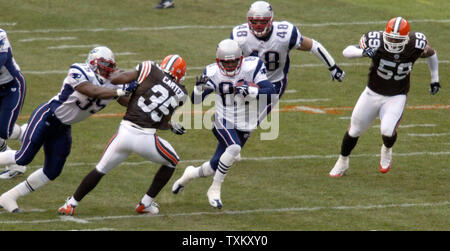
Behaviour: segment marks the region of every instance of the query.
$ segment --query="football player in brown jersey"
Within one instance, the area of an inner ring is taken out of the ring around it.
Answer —
[[[168,141],[157,136],[157,130],[171,129],[178,134],[184,134],[184,129],[179,125],[175,128],[170,121],[172,115],[176,108],[184,104],[187,97],[187,90],[182,83],[186,70],[186,64],[183,58],[178,55],[169,55],[162,61],[160,66],[151,61],[145,61],[139,64],[135,70],[124,72],[111,78],[112,83],[124,84],[136,81],[138,86],[131,96],[127,107],[127,111],[121,123],[118,131],[108,143],[101,159],[94,169],[85,177],[73,195],[67,199],[64,205],[59,208],[58,212],[67,215],[73,215],[76,206],[100,181],[103,176],[122,162],[132,153],[136,153],[148,160],[162,165],[155,175],[153,181],[148,190],[136,207],[138,213],[159,214],[159,207],[153,200],[170,179],[180,158]]]
[[[435,50],[431,48],[424,34],[417,32],[410,32],[409,22],[401,17],[396,17],[389,20],[384,31],[370,31],[361,37],[359,46],[351,45],[344,49],[343,55],[348,58],[369,57],[373,60],[369,70],[367,86],[360,96],[352,113],[350,126],[343,138],[340,155],[334,167],[328,175],[334,177],[341,177],[349,167],[349,156],[352,150],[356,146],[359,136],[366,130],[378,115],[381,121],[380,129],[383,143],[381,153],[379,169],[382,173],[386,173],[390,170],[392,163],[392,149],[397,137],[397,128],[401,120],[405,106],[410,85],[410,72],[414,63],[419,57],[426,58],[431,74],[430,94],[435,95],[439,90],[438,58]]]

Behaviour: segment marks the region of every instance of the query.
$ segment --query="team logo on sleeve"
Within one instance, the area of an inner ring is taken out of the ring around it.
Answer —
[[[73,79],[77,79],[81,78],[82,75],[78,73],[71,73],[70,75]]]

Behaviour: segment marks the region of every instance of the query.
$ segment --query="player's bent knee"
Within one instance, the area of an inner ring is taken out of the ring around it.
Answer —
[[[385,136],[386,137],[390,137],[394,136],[395,132],[395,130],[391,128],[387,128],[381,127],[380,130],[381,131],[381,135]]]
[[[356,129],[353,127],[351,127],[348,131],[348,135],[353,138],[356,138],[360,136],[361,134],[361,130]]]
[[[229,146],[226,149],[227,152],[234,156],[236,156],[240,153],[241,149],[241,146],[237,144],[233,144]]]

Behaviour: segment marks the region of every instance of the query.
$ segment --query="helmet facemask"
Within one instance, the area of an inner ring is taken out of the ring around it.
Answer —
[[[272,6],[268,3],[263,1],[257,1],[251,5],[247,14],[247,20],[250,30],[256,37],[261,38],[267,36],[270,32],[272,28],[273,16]]]
[[[399,53],[403,51],[406,45],[409,41],[409,36],[407,35],[403,36],[399,34],[396,34],[392,32],[388,34],[385,30],[383,33],[383,37],[384,47],[388,52],[395,53]]]
[[[406,45],[409,41],[409,34],[410,28],[409,24],[406,20],[401,17],[396,17],[389,20],[383,33],[383,37],[384,47],[388,52],[393,53],[399,53],[403,51]]]
[[[115,72],[116,68],[116,64],[114,59],[114,55],[110,49],[106,47],[100,46],[102,47],[97,47],[92,50],[89,54],[86,62],[94,72],[97,76],[99,80],[103,83]]]
[[[239,46],[236,41],[229,39],[225,39],[219,43],[216,53],[216,62],[219,68],[224,75],[232,77],[239,73],[241,67],[243,56],[242,50]]]

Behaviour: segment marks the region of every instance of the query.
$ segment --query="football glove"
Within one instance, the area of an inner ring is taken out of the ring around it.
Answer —
[[[241,85],[236,86],[234,92],[236,94],[242,94],[244,98],[245,97],[249,95],[254,98],[255,97],[257,96],[259,91],[258,88],[257,88],[253,86],[249,86],[247,81],[243,81],[243,84]]]
[[[345,72],[343,71],[342,71],[336,64],[329,68],[330,74],[332,78],[333,82],[335,79],[337,80],[341,83],[345,76]]]
[[[178,135],[182,135],[186,133],[187,132],[185,128],[179,123],[174,121],[171,121],[169,124],[169,126],[172,132]]]
[[[196,83],[195,86],[198,91],[202,91],[206,89],[214,89],[214,85],[213,87],[209,82],[208,84],[209,78],[207,76],[203,75],[202,74],[199,78],[197,75],[196,79]]]
[[[435,95],[439,90],[441,87],[439,83],[440,82],[434,82],[430,84],[430,93],[431,95]]]
[[[135,79],[134,81],[130,82],[130,83],[123,86],[123,90],[126,94],[127,95],[135,91],[137,88],[139,84],[138,83]]]
[[[375,55],[376,51],[372,48],[371,47],[367,47],[363,50],[362,54],[363,56],[371,58]]]

